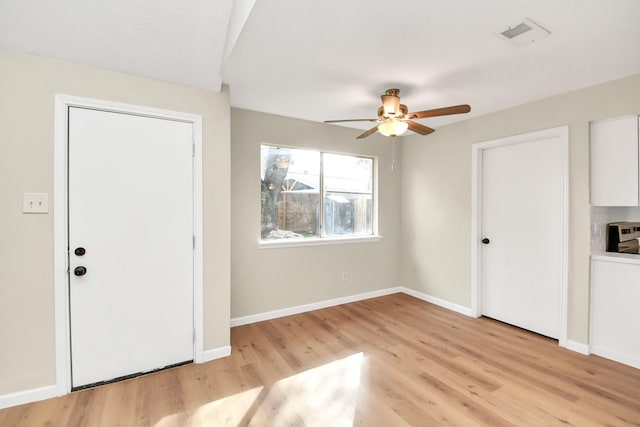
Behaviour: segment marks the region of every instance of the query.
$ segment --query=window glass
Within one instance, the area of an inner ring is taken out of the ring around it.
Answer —
[[[324,181],[326,190],[324,200],[324,235],[329,236],[355,234],[372,234],[372,194],[373,160],[369,158],[324,153],[323,158]]]
[[[333,154],[310,150],[261,145],[261,240],[319,237],[372,234],[373,180],[373,158]]]

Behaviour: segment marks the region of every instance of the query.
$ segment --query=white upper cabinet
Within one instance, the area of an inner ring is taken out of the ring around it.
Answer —
[[[596,206],[639,206],[639,185],[640,181],[639,160],[639,116],[626,116],[591,122],[590,132],[591,144],[591,205]]]

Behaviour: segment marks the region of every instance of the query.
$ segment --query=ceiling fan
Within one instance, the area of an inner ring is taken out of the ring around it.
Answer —
[[[381,96],[382,104],[377,111],[378,119],[360,119],[328,120],[323,123],[333,123],[359,121],[377,122],[379,124],[358,136],[357,139],[361,139],[369,136],[377,131],[386,136],[390,136],[394,137],[402,134],[408,129],[421,135],[428,135],[436,130],[411,120],[455,114],[467,113],[471,110],[470,106],[466,104],[409,113],[406,105],[400,104],[399,89],[389,89]]]

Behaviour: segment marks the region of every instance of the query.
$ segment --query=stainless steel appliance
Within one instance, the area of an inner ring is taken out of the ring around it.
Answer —
[[[617,222],[607,224],[606,235],[607,246],[605,251],[614,252],[640,254],[640,248],[639,244],[640,234],[640,222]]]

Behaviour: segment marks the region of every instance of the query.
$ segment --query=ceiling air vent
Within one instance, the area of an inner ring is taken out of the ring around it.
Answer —
[[[504,31],[500,33],[500,36],[515,45],[522,46],[533,43],[549,35],[550,32],[529,19],[524,19],[523,22],[515,26],[510,27]]]

